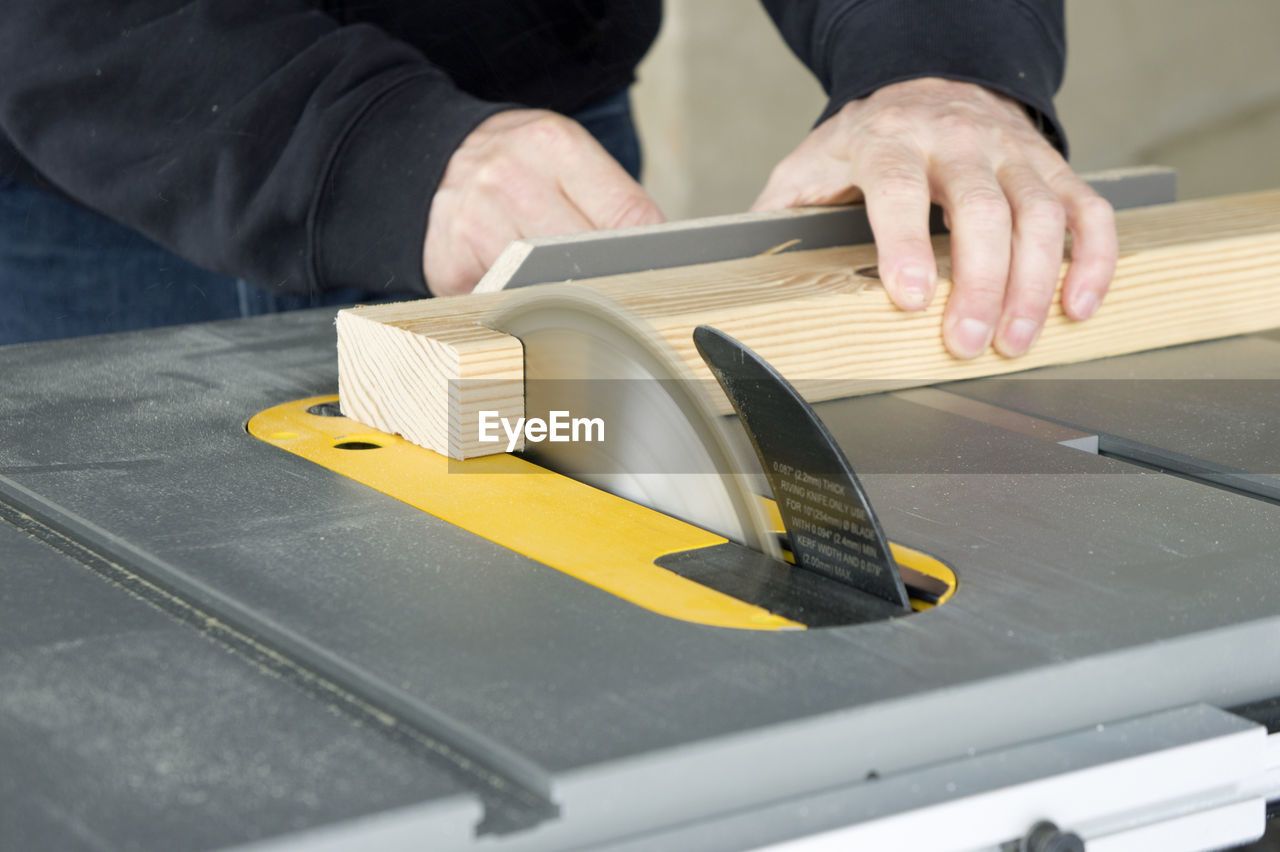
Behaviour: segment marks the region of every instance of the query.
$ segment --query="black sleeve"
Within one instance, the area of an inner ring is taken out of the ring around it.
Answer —
[[[421,252],[429,205],[450,154],[477,123],[502,107],[467,96],[417,51],[368,25],[344,26],[301,0],[8,0],[0,36],[0,133],[42,177],[66,195],[151,237],[198,264],[280,290],[300,292],[341,287],[424,291]]]
[[[790,46],[819,79],[830,98],[823,120],[848,102],[865,96],[888,84],[929,75],[979,84],[1022,102],[1040,122],[1042,130],[1065,154],[1066,138],[1053,107],[1053,96],[1061,84],[1065,61],[1065,30],[1063,0],[775,0],[762,0]]]

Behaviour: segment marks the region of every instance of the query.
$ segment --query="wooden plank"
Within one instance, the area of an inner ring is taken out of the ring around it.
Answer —
[[[1118,214],[1121,256],[1111,294],[1094,319],[1073,323],[1055,304],[1037,345],[1025,356],[1008,360],[991,351],[971,361],[956,360],[945,350],[940,333],[941,314],[950,290],[947,237],[935,237],[941,278],[937,295],[928,311],[909,313],[895,308],[877,279],[857,273],[876,264],[873,245],[826,248],[598,278],[581,283],[618,301],[646,319],[700,377],[711,378],[692,346],[691,331],[699,322],[714,325],[756,349],[813,400],[1011,372],[1280,327],[1280,190],[1128,210]],[[481,320],[513,294],[503,292],[349,309],[338,316],[340,384],[343,411],[357,420],[459,459],[503,449],[476,441],[477,413],[482,407],[514,418],[522,414],[523,376],[519,341],[483,327]]]
[[[475,444],[479,410],[495,410],[517,418],[523,411],[523,350],[519,341],[478,324],[498,302],[494,298],[468,297],[382,305],[378,311],[357,308],[341,311],[337,317],[340,397],[343,414],[382,431],[399,434],[414,443],[459,459],[492,452],[491,448]],[[443,306],[456,309],[432,316],[422,308]],[[472,442],[462,440],[463,435],[473,436]]]

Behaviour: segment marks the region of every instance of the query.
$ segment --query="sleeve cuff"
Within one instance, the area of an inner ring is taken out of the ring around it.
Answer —
[[[404,79],[386,89],[355,120],[331,156],[327,174],[312,213],[310,246],[312,286],[319,291],[351,287],[376,292],[428,292],[422,270],[422,250],[431,202],[452,153],[479,123],[496,112],[515,106],[482,101],[463,94],[441,76],[427,72]]]
[[[1061,83],[1065,57],[1065,42],[1025,0],[965,0],[865,0],[851,4],[827,33],[821,49],[829,102],[819,121],[828,118],[850,101],[862,98],[887,85],[921,77],[937,77],[978,84],[1021,102],[1047,139],[1066,156],[1066,136],[1055,111],[1052,98]]]

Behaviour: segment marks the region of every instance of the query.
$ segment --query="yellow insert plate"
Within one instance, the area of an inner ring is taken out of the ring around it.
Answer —
[[[758,630],[803,629],[800,624],[687,579],[654,564],[663,555],[725,543],[725,538],[504,453],[459,462],[343,417],[313,416],[306,409],[321,403],[337,402],[336,396],[322,396],[282,404],[255,415],[247,425],[251,435],[364,484],[452,524],[661,615],[711,626]],[[945,582],[949,588],[940,603],[955,593],[955,574],[941,562],[915,550],[890,543],[896,561]],[[377,445],[372,449],[341,449],[338,444]],[[912,600],[914,609],[926,609],[931,605]],[[775,509],[771,514],[781,530]]]

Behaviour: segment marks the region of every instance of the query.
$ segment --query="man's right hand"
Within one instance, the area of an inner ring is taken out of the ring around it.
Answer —
[[[550,111],[517,109],[496,113],[476,127],[453,154],[431,204],[424,244],[423,272],[430,291],[438,296],[470,292],[503,250],[512,240],[658,223],[665,219],[650,197],[579,123]]]

